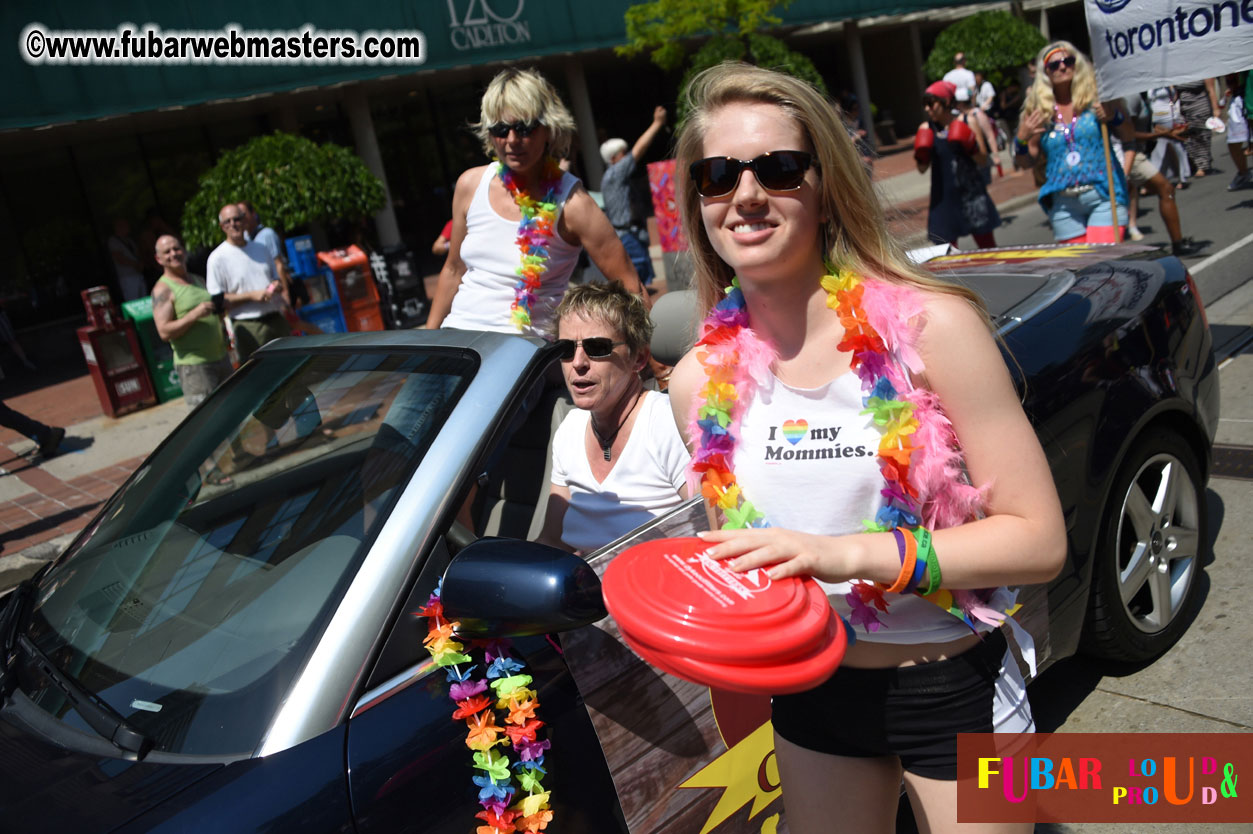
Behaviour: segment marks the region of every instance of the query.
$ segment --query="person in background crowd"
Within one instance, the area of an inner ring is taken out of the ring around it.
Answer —
[[[979,166],[985,185],[991,184],[991,171],[994,164],[999,172],[1003,175],[997,153],[998,145],[995,128],[985,111],[975,106],[968,93],[959,87],[954,94],[954,106],[958,117],[969,125],[980,138],[979,147],[984,153],[984,158]]]
[[[1026,689],[999,625],[1014,596],[1001,586],[1046,582],[1062,568],[1066,552],[1065,523],[1047,461],[1022,407],[984,309],[975,295],[911,264],[888,228],[874,188],[828,100],[799,79],[762,68],[725,63],[699,74],[686,89],[690,102],[677,144],[678,191],[704,321],[699,342],[675,367],[671,389],[673,417],[694,450],[692,468],[722,529],[702,533],[709,555],[737,573],[762,568],[771,580],[807,575],[822,584],[832,607],[858,630],[833,677],[810,691],[772,697],[774,748],[789,830],[795,834],[892,831],[902,783],[926,831],[957,831],[957,734],[965,732],[1031,732]],[[989,606],[971,625],[944,607],[946,589],[971,589],[965,607]],[[790,434],[819,454],[776,458]],[[1031,832],[1028,822],[980,827],[981,832]],[[789,431],[801,416],[824,433]],[[891,461],[908,448],[908,473]],[[954,455],[950,469],[927,455]]]
[[[1191,239],[1182,237],[1180,216],[1174,188],[1150,161],[1145,147],[1148,140],[1155,139],[1164,134],[1152,128],[1149,107],[1144,97],[1137,95],[1123,98],[1118,103],[1126,117],[1119,127],[1119,150],[1122,154],[1123,168],[1129,183],[1128,237],[1132,240],[1141,240],[1144,236],[1137,227],[1139,190],[1144,187],[1158,196],[1160,213],[1172,244],[1172,253],[1178,256],[1192,256],[1204,247]]]
[[[1177,93],[1173,87],[1158,87],[1145,93],[1149,104],[1154,131],[1158,137],[1151,155],[1151,161],[1158,170],[1166,174],[1168,161],[1177,177],[1176,188],[1185,189],[1189,186],[1188,178],[1191,174],[1191,167],[1182,140],[1189,129],[1183,116]],[[1168,154],[1173,158],[1173,162],[1168,158]]]
[[[966,67],[967,60],[965,54],[960,52],[953,57],[954,67],[943,76],[942,80],[952,83],[956,89],[966,88],[972,98],[978,93],[975,74]]]
[[[1116,205],[1120,225],[1127,219],[1126,179],[1121,165],[1113,165],[1112,147],[1103,143],[1101,124],[1111,117],[1098,100],[1095,73],[1090,61],[1069,42],[1059,41],[1047,45],[1036,57],[1037,75],[1026,99],[1015,140],[1015,155],[1030,162],[1043,161],[1044,181],[1038,200],[1048,216],[1057,242],[1115,242],[1122,239],[1119,229],[1114,228],[1112,206]],[[1114,191],[1109,190],[1111,176],[1114,181]]]
[[[146,285],[151,286],[161,274],[161,270],[154,260],[156,242],[162,235],[175,234],[175,230],[162,218],[156,206],[149,208],[145,213],[143,221],[138,232],[135,237],[135,241],[140,260],[143,264]]]
[[[977,90],[975,97],[975,105],[986,113],[992,119],[997,103],[996,89],[981,71],[974,71]]]
[[[452,233],[453,223],[451,218],[444,226],[432,245],[432,253],[438,257],[445,257],[449,251]]]
[[[641,300],[617,284],[587,284],[571,288],[557,310],[556,344],[562,348],[562,373],[576,408],[565,417],[553,438],[552,483],[540,542],[586,554],[679,505],[688,495],[685,478],[689,455],[673,421],[669,399],[665,394],[645,390],[640,374],[647,363],[653,326]]]
[[[1004,88],[997,93],[997,114],[996,121],[999,131],[1005,133],[1007,144],[1010,137],[1016,132],[1021,108],[1025,98],[1021,85],[1017,78],[1011,78]]]
[[[927,225],[929,239],[934,242],[956,244],[960,236],[971,235],[979,248],[995,247],[993,231],[1000,223],[999,213],[988,195],[980,169],[988,151],[980,130],[952,112],[953,97],[961,91],[947,81],[938,81],[929,86],[922,97],[926,119],[917,129],[914,142],[914,154],[918,171],[924,173],[931,169],[931,190]]]
[[[153,318],[159,338],[170,343],[185,403],[192,408],[201,402],[233,372],[223,331],[223,323],[202,278],[187,271],[187,255],[181,242],[176,236],[164,235],[157,240],[154,258],[164,271],[152,292]]]
[[[474,127],[493,163],[467,170],[459,177],[454,194],[452,239],[425,328],[445,327],[515,333],[544,337],[551,332],[554,311],[566,289],[582,247],[608,280],[622,282],[632,293],[644,292],[629,258],[612,225],[577,178],[560,170],[557,160],[565,155],[575,131],[573,118],[549,82],[536,71],[510,68],[493,77],[482,99],[480,120]]]
[[[1226,140],[1229,153],[1236,168],[1236,173],[1226,189],[1232,191],[1253,186],[1253,177],[1250,173],[1248,159],[1244,147],[1250,138],[1249,124],[1247,116],[1248,104],[1244,96],[1245,81],[1242,77],[1242,72],[1225,75],[1224,108],[1225,112]]]
[[[631,260],[640,281],[647,286],[655,276],[649,251],[649,238],[646,226],[633,216],[630,195],[630,177],[651,144],[665,125],[667,115],[665,107],[659,106],[654,108],[652,121],[629,149],[625,140],[613,137],[600,145],[600,153],[606,167],[601,184],[605,212]]]
[[[871,148],[868,139],[868,132],[861,122],[861,109],[858,97],[852,93],[844,93],[840,99],[842,121],[854,144],[868,172],[873,170],[875,154]]]
[[[244,211],[237,203],[228,203],[219,211],[219,223],[227,238],[210,253],[207,264],[207,289],[210,295],[223,294],[232,323],[236,349],[240,362],[246,361],[258,348],[274,339],[290,335],[291,331],[283,312],[283,297],[280,292],[282,285],[269,252],[261,243],[245,240],[246,221]]]
[[[1175,85],[1182,117],[1187,126],[1183,139],[1193,176],[1200,178],[1212,172],[1212,132],[1207,123],[1211,118],[1222,119],[1222,112],[1219,102],[1217,80],[1212,78]]]
[[[42,458],[49,458],[55,455],[66,433],[64,428],[48,426],[13,409],[0,400],[0,425],[27,437],[36,443],[36,451]],[[0,381],[4,375],[0,370]]]
[[[288,267],[283,240],[274,229],[263,224],[259,215],[252,203],[247,201],[243,201],[238,204],[246,219],[245,240],[257,242],[264,246],[274,264],[275,270],[282,284],[281,291],[284,298],[293,309],[297,308],[308,302],[309,298],[303,283],[294,279]]]
[[[113,263],[123,301],[129,301],[144,297],[147,293],[147,285],[143,273],[144,265],[140,258],[138,249],[131,237],[131,230],[129,221],[119,216],[113,220],[113,231],[107,242],[108,250]]]

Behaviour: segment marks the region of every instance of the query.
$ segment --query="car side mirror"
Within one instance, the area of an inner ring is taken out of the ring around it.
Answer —
[[[547,545],[505,538],[483,538],[469,545],[455,556],[444,573],[441,595],[445,616],[459,622],[458,635],[473,638],[517,637],[574,630],[606,617],[599,577],[583,559]]]

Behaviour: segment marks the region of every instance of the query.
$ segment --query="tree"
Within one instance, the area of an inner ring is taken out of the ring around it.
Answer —
[[[706,35],[710,39],[689,58],[680,86],[678,118],[685,118],[684,94],[691,79],[702,70],[727,60],[737,60],[781,70],[809,82],[823,92],[827,91],[824,80],[810,59],[786,46],[780,39],[759,33],[760,29],[780,24],[782,19],[770,14],[774,6],[786,7],[792,0],[655,0],[629,7],[625,15],[628,42],[616,48],[618,54],[629,57],[648,51],[651,62],[669,72],[683,65],[686,52],[682,40]]]
[[[1047,42],[1043,35],[1033,26],[1005,11],[985,11],[972,15],[957,22],[942,31],[924,65],[924,73],[929,80],[939,79],[953,67],[953,58],[959,51],[967,55],[967,69],[982,72],[998,88],[1007,80],[1007,71],[1032,61],[1036,54]]]
[[[197,192],[184,208],[182,226],[186,247],[193,249],[215,244],[224,239],[217,222],[220,207],[229,202],[251,201],[267,224],[282,232],[313,222],[340,219],[356,220],[375,213],[385,205],[384,185],[351,150],[331,143],[319,145],[302,137],[283,132],[256,138],[223,154],[216,164],[200,178]]]

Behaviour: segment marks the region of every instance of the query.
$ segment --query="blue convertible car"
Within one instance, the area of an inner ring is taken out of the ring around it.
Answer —
[[[552,347],[522,337],[447,330],[315,336],[269,344],[169,436],[55,562],[0,601],[0,832],[355,832],[469,832],[478,808],[462,726],[452,720],[447,681],[423,649],[426,619],[415,615],[450,566],[443,597],[479,635],[508,635],[536,681],[552,746],[545,763],[556,816],[551,831],[685,831],[690,814],[666,811],[679,786],[635,780],[629,802],[606,739],[551,633],[577,630],[600,618],[596,578],[582,561],[516,541],[538,531],[548,480],[548,442],[566,399],[551,382],[557,359]],[[993,312],[1030,415],[1051,463],[1069,527],[1070,560],[1053,584],[1024,590],[1021,623],[1035,635],[1042,666],[1080,649],[1130,661],[1153,658],[1175,642],[1196,607],[1206,530],[1204,493],[1218,412],[1218,389],[1208,326],[1194,285],[1179,261],[1139,245],[995,250],[941,257],[929,266],[980,291]],[[615,718],[639,739],[703,761],[716,754],[680,727],[659,731],[659,703],[620,703]],[[745,798],[714,830],[732,830],[758,811]],[[490,582],[508,572],[511,585],[532,591],[498,599]],[[476,530],[453,520],[472,494]],[[518,414],[537,388],[545,394],[524,419]]]

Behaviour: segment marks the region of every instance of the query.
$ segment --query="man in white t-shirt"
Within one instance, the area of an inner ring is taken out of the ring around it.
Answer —
[[[206,286],[211,295],[222,294],[227,305],[240,361],[245,361],[261,346],[274,339],[290,335],[290,328],[283,314],[282,295],[276,297],[281,286],[274,264],[265,246],[255,241],[247,241],[244,234],[247,222],[238,204],[228,203],[219,211],[219,222],[227,238],[208,257]]]
[[[943,80],[952,83],[958,89],[965,88],[969,90],[971,99],[974,100],[978,92],[974,73],[966,68],[966,56],[960,52],[954,56],[954,68],[943,76]]]

